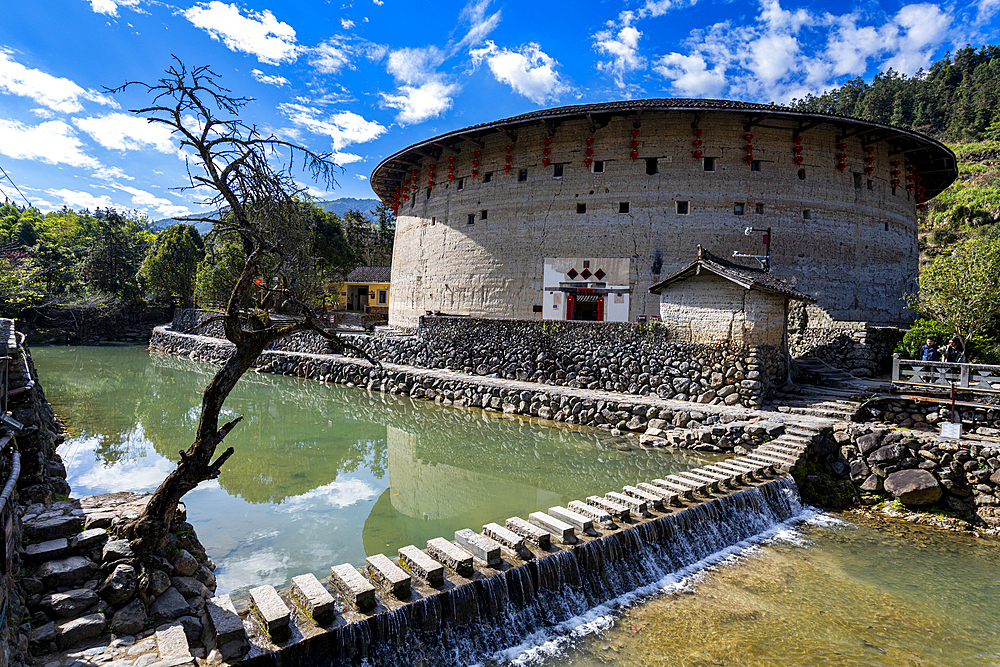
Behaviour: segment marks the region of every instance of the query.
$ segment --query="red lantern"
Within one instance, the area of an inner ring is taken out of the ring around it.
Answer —
[[[479,171],[476,169],[472,169],[471,171],[471,175],[474,177],[478,176],[479,175]]]
[[[637,137],[639,134],[639,130],[637,129],[632,129],[630,133],[633,138]]]
[[[803,139],[804,138],[800,135],[798,135],[794,137],[794,141],[797,145],[798,144],[802,143]]]
[[[543,143],[547,146],[548,146],[552,143],[552,139],[551,137],[547,137],[543,139]]]
[[[693,142],[693,144],[694,146],[699,147],[703,145],[703,141],[699,139],[698,139]]]
[[[744,150],[748,153],[752,153],[754,149],[754,147],[752,144],[748,144],[744,146]]]
[[[551,153],[551,149],[549,148],[544,148],[542,152],[543,154],[543,155],[547,156]]]
[[[750,164],[753,160],[753,155],[749,154],[744,157],[744,161],[748,164]]]
[[[481,154],[479,150],[477,150],[473,152],[474,159],[475,158],[479,158]]]
[[[845,169],[847,165],[843,162],[839,162],[837,165],[837,169],[842,173]]]
[[[510,172],[512,167],[511,166],[510,164],[505,164],[504,167],[505,173],[509,173]]]
[[[838,150],[842,151],[846,150],[847,146],[847,144],[842,142],[838,143],[836,147],[838,148]]]
[[[803,157],[799,155],[794,156],[794,161],[796,165],[801,165],[803,162]]]
[[[588,157],[592,156],[594,152],[592,148],[589,147],[585,149],[585,153]]]
[[[793,153],[799,154],[803,151],[803,147],[800,145],[796,145],[793,149]]]
[[[744,138],[748,143],[751,141],[752,141],[754,135],[749,133],[745,135]]]
[[[696,150],[692,152],[692,155],[695,160],[696,159],[700,160],[702,158],[703,152],[700,150]]]
[[[585,141],[585,142],[588,146],[592,145],[594,140],[593,137],[587,137]]]
[[[634,150],[630,152],[630,156],[633,161],[637,160],[638,155],[638,151]]]
[[[449,183],[453,182],[455,177],[454,174],[449,173],[448,178]]]
[[[585,166],[590,167],[592,163],[592,161],[589,157],[584,160],[584,162]]]
[[[693,133],[695,137],[701,137],[703,132],[703,130],[699,128],[693,128]]]
[[[542,164],[547,167],[550,163],[550,159],[547,157],[546,157],[542,159]]]

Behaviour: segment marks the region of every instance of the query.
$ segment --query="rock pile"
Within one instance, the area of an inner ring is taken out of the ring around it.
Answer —
[[[119,667],[142,667],[157,661],[164,650],[155,643],[140,653],[155,652],[140,665],[136,646],[147,646],[135,640],[152,635],[156,626],[182,627],[187,645],[200,645],[206,621],[206,600],[215,590],[214,566],[196,537],[193,527],[185,521],[181,506],[165,551],[154,559],[156,567],[150,573],[149,600],[138,594],[140,569],[127,540],[114,538],[120,523],[137,517],[148,501],[149,494],[118,493],[54,503],[29,505],[23,512],[25,575],[21,582],[30,618],[23,629],[29,631],[32,651],[53,654],[109,632],[118,639],[116,646],[102,646],[102,657],[110,650]]]
[[[973,442],[943,438],[939,436],[915,431],[889,430],[871,425],[842,425],[834,426],[832,436],[835,453],[829,457],[832,471],[855,483],[862,491],[874,494],[889,493],[905,505],[920,506],[938,503],[961,516],[993,527],[1000,526],[1000,445],[994,442]]]

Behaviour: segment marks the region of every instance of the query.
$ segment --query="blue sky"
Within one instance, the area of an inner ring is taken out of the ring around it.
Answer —
[[[254,98],[243,114],[244,120],[317,151],[332,151],[343,168],[337,189],[311,191],[317,198],[373,197],[367,178],[381,159],[416,141],[462,127],[552,106],[646,97],[697,97],[780,103],[891,67],[910,76],[955,48],[1000,42],[1000,0],[938,3],[762,1],[750,4],[715,0],[639,0],[631,2],[545,0],[401,2],[397,0],[307,1],[7,0],[0,28],[0,163],[10,179],[0,177],[0,195],[43,209],[108,207],[139,211],[155,219],[205,210],[195,192],[173,190],[187,183],[185,161],[174,136],[127,113],[148,100],[138,88],[116,96],[102,92],[130,80],[156,81],[176,54],[187,66],[210,65],[230,91]]]

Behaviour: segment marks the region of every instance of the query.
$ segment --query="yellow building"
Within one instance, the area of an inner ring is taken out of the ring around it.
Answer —
[[[389,294],[391,277],[391,267],[385,266],[363,266],[355,269],[349,274],[340,289],[338,297],[338,309],[363,313],[388,315]]]

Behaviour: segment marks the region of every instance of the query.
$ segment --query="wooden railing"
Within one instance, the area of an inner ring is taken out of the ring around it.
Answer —
[[[1000,393],[1000,366],[980,364],[937,362],[901,359],[899,353],[893,356],[892,375],[892,384],[909,387],[943,390],[950,390],[953,384],[956,389],[975,392]]]

